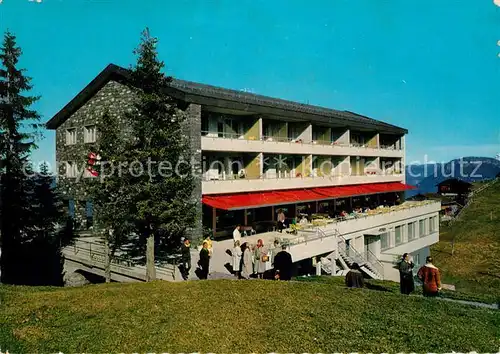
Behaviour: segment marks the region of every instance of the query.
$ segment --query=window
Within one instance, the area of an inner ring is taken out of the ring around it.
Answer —
[[[416,238],[416,233],[415,231],[416,227],[416,223],[414,222],[412,222],[408,224],[408,241],[410,241]]]
[[[425,220],[420,220],[419,223],[419,236],[421,237],[425,235],[426,234],[425,225]]]
[[[77,143],[77,132],[76,128],[74,128],[66,130],[66,145],[73,145]]]
[[[381,239],[381,249],[383,250],[389,248],[390,248],[390,244],[389,240],[390,236],[390,233],[387,232],[380,235]]]
[[[429,219],[429,233],[432,233],[436,231],[436,227],[437,217],[432,217],[430,218]]]
[[[413,256],[413,263],[414,263],[416,267],[414,268],[419,268],[417,267],[421,264],[420,261],[420,255],[419,253],[414,255]]]
[[[96,141],[96,127],[95,125],[93,126],[88,126],[84,128],[84,142],[87,143],[92,143]]]
[[[402,243],[402,226],[399,226],[395,227],[395,244],[398,245]]]
[[[76,178],[78,173],[77,164],[74,162],[67,162],[66,165],[66,177],[71,178]]]

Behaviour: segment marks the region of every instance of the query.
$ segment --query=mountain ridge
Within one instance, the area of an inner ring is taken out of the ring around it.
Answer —
[[[463,180],[470,183],[495,178],[500,172],[500,161],[494,158],[486,157],[470,156],[452,160],[446,163],[441,163],[415,164],[406,166],[406,183],[417,187],[417,189],[407,192],[407,197],[422,193],[433,193],[437,192],[437,184],[449,178],[455,178]]]

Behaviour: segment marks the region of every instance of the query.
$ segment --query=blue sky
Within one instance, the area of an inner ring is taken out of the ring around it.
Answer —
[[[443,161],[462,156],[493,156],[500,151],[500,50],[497,42],[500,38],[500,9],[491,1],[379,0],[316,0],[312,1],[226,0],[170,1],[158,0],[44,0],[40,3],[23,0],[4,0],[0,5],[0,31],[10,30],[16,34],[24,52],[21,63],[33,78],[34,92],[43,96],[36,107],[46,122],[103,69],[109,62],[128,67],[135,60],[132,51],[137,45],[141,30],[146,26],[160,39],[159,54],[167,65],[167,72],[175,77],[236,89],[248,89],[261,94],[339,109],[350,110],[407,128],[407,162],[425,159]],[[55,161],[55,144],[53,131],[48,131],[33,159]]]

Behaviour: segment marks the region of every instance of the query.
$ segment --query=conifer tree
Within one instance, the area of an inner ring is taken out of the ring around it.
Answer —
[[[66,234],[64,228],[59,228],[63,221],[62,203],[56,190],[55,185],[55,177],[50,172],[47,164],[43,163],[40,167],[40,171],[32,176],[32,188],[30,200],[30,219],[29,230],[27,231],[30,241],[22,243],[21,248],[24,254],[20,258],[24,260],[22,276],[25,284],[38,285],[63,285],[63,266],[62,247],[66,246],[72,239],[66,238]]]
[[[32,88],[31,79],[25,75],[25,70],[17,67],[22,51],[17,45],[15,36],[8,31],[4,37],[0,53],[0,171],[1,215],[0,224],[2,247],[2,254],[0,262],[2,273],[2,283],[13,283],[16,277],[15,260],[19,250],[18,246],[25,240],[30,237],[29,228],[31,224],[30,219],[31,198],[33,189],[32,180],[28,174],[28,160],[30,152],[36,147],[35,140],[38,134],[39,124],[39,114],[30,107],[40,98],[28,94]]]
[[[134,230],[133,220],[130,216],[130,208],[132,204],[125,182],[117,169],[118,164],[124,162],[124,139],[116,117],[106,112],[97,124],[98,138],[96,143],[91,148],[88,154],[94,154],[95,159],[89,167],[95,174],[95,178],[87,178],[85,182],[88,195],[92,201],[95,218],[95,226],[101,233],[104,239],[106,252],[105,277],[108,283],[111,279],[111,261],[116,251],[128,238]]]
[[[141,43],[135,51],[138,60],[132,69],[132,84],[138,88],[138,99],[135,105],[135,110],[128,115],[128,121],[134,135],[125,150],[133,172],[125,177],[131,204],[131,216],[134,220],[139,235],[147,241],[146,254],[147,280],[155,280],[155,237],[158,244],[178,244],[188,227],[192,226],[196,216],[195,204],[191,196],[194,185],[191,171],[189,142],[184,130],[185,116],[178,112],[176,101],[165,93],[172,79],[163,73],[164,63],[157,58],[157,39],[150,36],[149,29],[142,32]]]

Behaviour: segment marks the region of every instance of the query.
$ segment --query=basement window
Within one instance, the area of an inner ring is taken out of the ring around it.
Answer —
[[[408,224],[408,241],[410,241],[416,238],[416,231],[415,233],[416,227],[416,223],[414,222],[412,222]]]
[[[390,236],[390,233],[384,233],[380,235],[381,245],[381,250],[384,250],[390,248],[390,244],[389,240]]]
[[[419,220],[419,236],[421,237],[425,236],[426,232],[425,227],[425,220],[423,219],[421,220]]]
[[[429,233],[432,233],[436,231],[436,221],[437,217],[432,217],[430,218],[429,219]]]
[[[395,244],[397,245],[401,244],[403,240],[402,239],[402,226],[399,226],[395,227]]]

